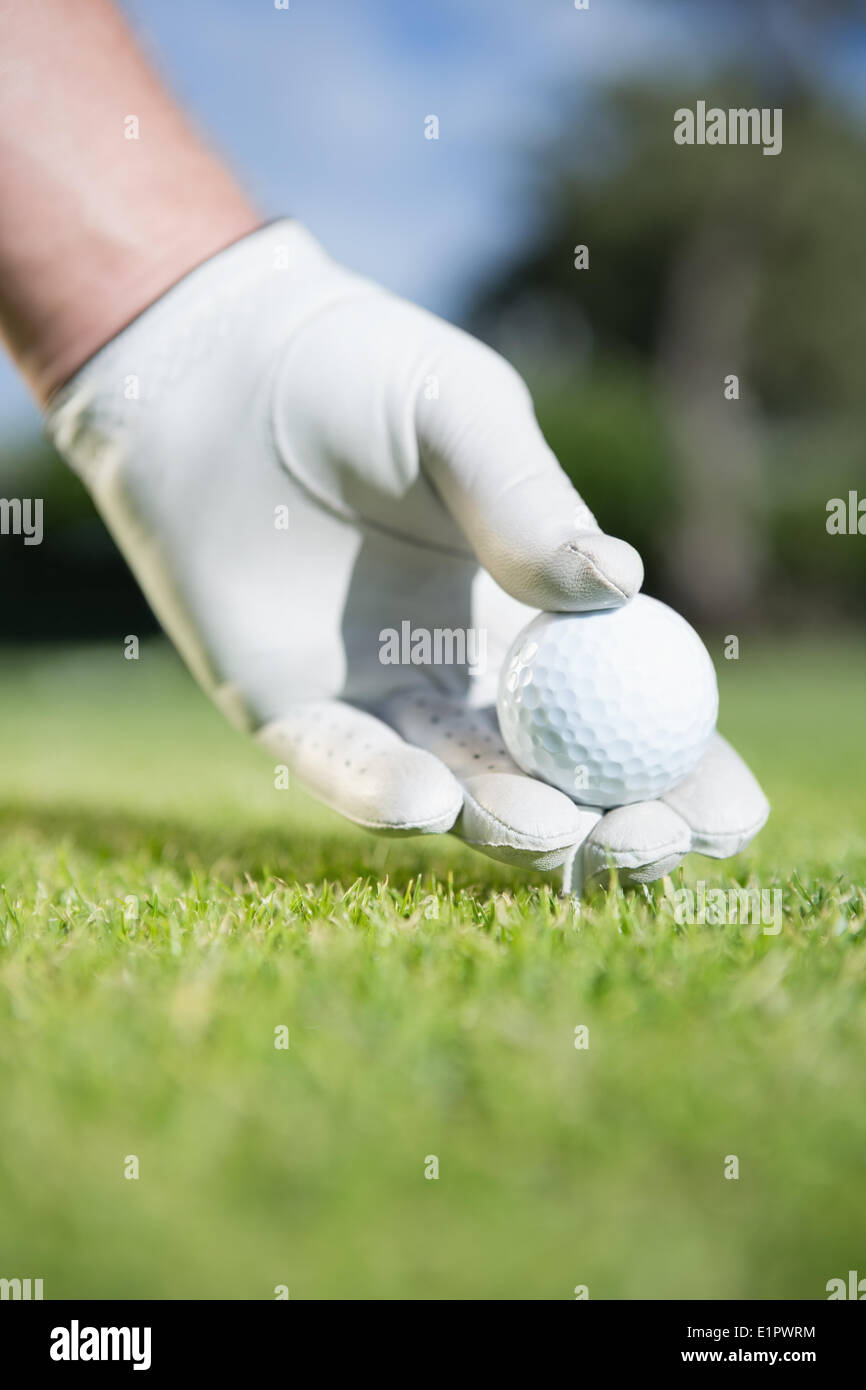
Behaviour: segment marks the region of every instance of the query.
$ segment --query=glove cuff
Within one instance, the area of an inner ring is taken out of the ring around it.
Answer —
[[[91,489],[101,472],[122,451],[130,433],[136,430],[142,412],[176,386],[206,360],[220,341],[237,336],[248,322],[254,328],[260,346],[270,327],[282,334],[332,298],[340,297],[359,278],[337,266],[300,222],[280,218],[227,247],[184,276],[105,345],[53,396],[45,413],[45,428],[50,440]],[[263,312],[276,298],[281,301],[279,315]]]

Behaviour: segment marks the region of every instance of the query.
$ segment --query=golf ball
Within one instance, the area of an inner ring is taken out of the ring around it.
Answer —
[[[580,803],[605,808],[656,798],[680,782],[697,764],[715,727],[719,702],[714,666],[699,636],[678,613],[656,600],[640,594],[622,607],[584,613],[541,613],[522,630],[510,648],[501,673],[497,702],[500,729],[508,751],[523,771],[556,786]]]

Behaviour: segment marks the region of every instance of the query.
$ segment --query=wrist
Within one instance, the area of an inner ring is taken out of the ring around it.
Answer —
[[[108,228],[89,236],[84,245],[75,245],[75,238],[53,240],[41,266],[36,253],[32,254],[27,279],[36,290],[13,318],[12,350],[37,399],[44,405],[78,369],[171,287],[205,261],[259,227],[262,220],[240,195],[205,215],[177,217],[153,211],[149,216],[119,230]]]
[[[184,393],[189,378],[205,370],[238,384],[239,379],[262,380],[270,362],[296,326],[347,294],[369,292],[368,282],[335,264],[310,233],[294,219],[283,219],[263,225],[195,266],[145,306],[142,312],[97,348],[52,395],[46,406],[46,429],[59,451],[93,490],[107,458],[115,457],[117,441],[141,430],[169,397]],[[136,395],[129,398],[125,389],[131,378],[138,378]]]
[[[196,132],[141,53],[118,8],[109,0],[70,0],[59,6],[51,0],[25,0],[3,6],[3,80],[0,84],[0,185],[3,189],[3,213],[0,219],[0,333],[33,392],[42,403],[121,328],[198,264],[254,229],[261,220],[229,171]]]

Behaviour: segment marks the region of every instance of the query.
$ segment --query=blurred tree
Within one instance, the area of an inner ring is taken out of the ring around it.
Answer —
[[[781,45],[765,40],[758,49],[766,58],[759,80],[749,71],[707,77],[699,90],[677,85],[616,87],[593,111],[575,115],[554,147],[534,162],[530,195],[540,220],[535,244],[477,298],[471,320],[477,331],[521,359],[514,326],[532,318],[536,331],[523,337],[522,367],[540,390],[540,414],[544,411],[545,377],[563,394],[563,372],[584,402],[593,387],[584,377],[588,354],[595,363],[615,361],[648,375],[667,424],[671,473],[659,479],[667,510],[656,514],[662,532],[655,550],[667,567],[661,579],[673,598],[701,619],[730,622],[753,606],[766,569],[772,529],[763,514],[775,490],[789,485],[767,441],[795,420],[804,435],[822,438],[829,418],[836,436],[863,438],[866,353],[866,278],[862,273],[862,227],[866,220],[865,139],[853,120],[815,92],[805,78],[807,38],[818,6],[797,4],[797,20]],[[778,156],[764,156],[759,146],[678,146],[673,141],[674,111],[700,100],[719,107],[783,107],[783,148]],[[763,4],[749,8],[751,26],[773,27],[778,6]],[[564,462],[586,489],[586,460],[565,451]],[[590,269],[575,270],[572,249],[580,242],[590,247]],[[816,531],[824,528],[824,494],[811,490]],[[725,400],[724,378],[739,376],[740,398]],[[537,349],[546,312],[550,329],[543,353]],[[632,467],[658,466],[657,449]],[[817,457],[810,481],[819,481],[822,460]],[[563,329],[569,311],[580,332]],[[620,495],[632,480],[619,478]],[[601,516],[615,530],[623,523]]]
[[[0,440],[0,497],[38,498],[43,501],[43,539],[39,546],[28,546],[16,535],[0,536],[0,592],[5,600],[0,607],[0,640],[18,643],[47,640],[86,640],[107,637],[120,643],[126,634],[149,635],[158,629],[155,619],[81,482],[43,439]]]

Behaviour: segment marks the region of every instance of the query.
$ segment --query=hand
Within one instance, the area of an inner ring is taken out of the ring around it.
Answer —
[[[453,832],[492,856],[529,867],[602,877],[613,863],[626,878],[649,880],[669,870],[691,847],[722,856],[741,848],[767,817],[766,801],[749,771],[720,738],[685,784],[663,800],[599,814],[519,772],[502,748],[491,706],[498,667],[514,635],[538,608],[580,611],[624,603],[641,587],[642,563],[629,544],[602,533],[542,439],[524,383],[499,356],[462,332],[335,265],[298,224],[281,221],[247,237],[188,275],[95,356],[52,401],[48,417],[50,434],[85,482],[156,612],[202,686],[235,723],[250,730],[313,794],[354,822],[385,834]],[[448,636],[437,664],[389,663],[394,634],[426,634],[435,655],[436,634],[455,633],[482,662],[448,662]]]

